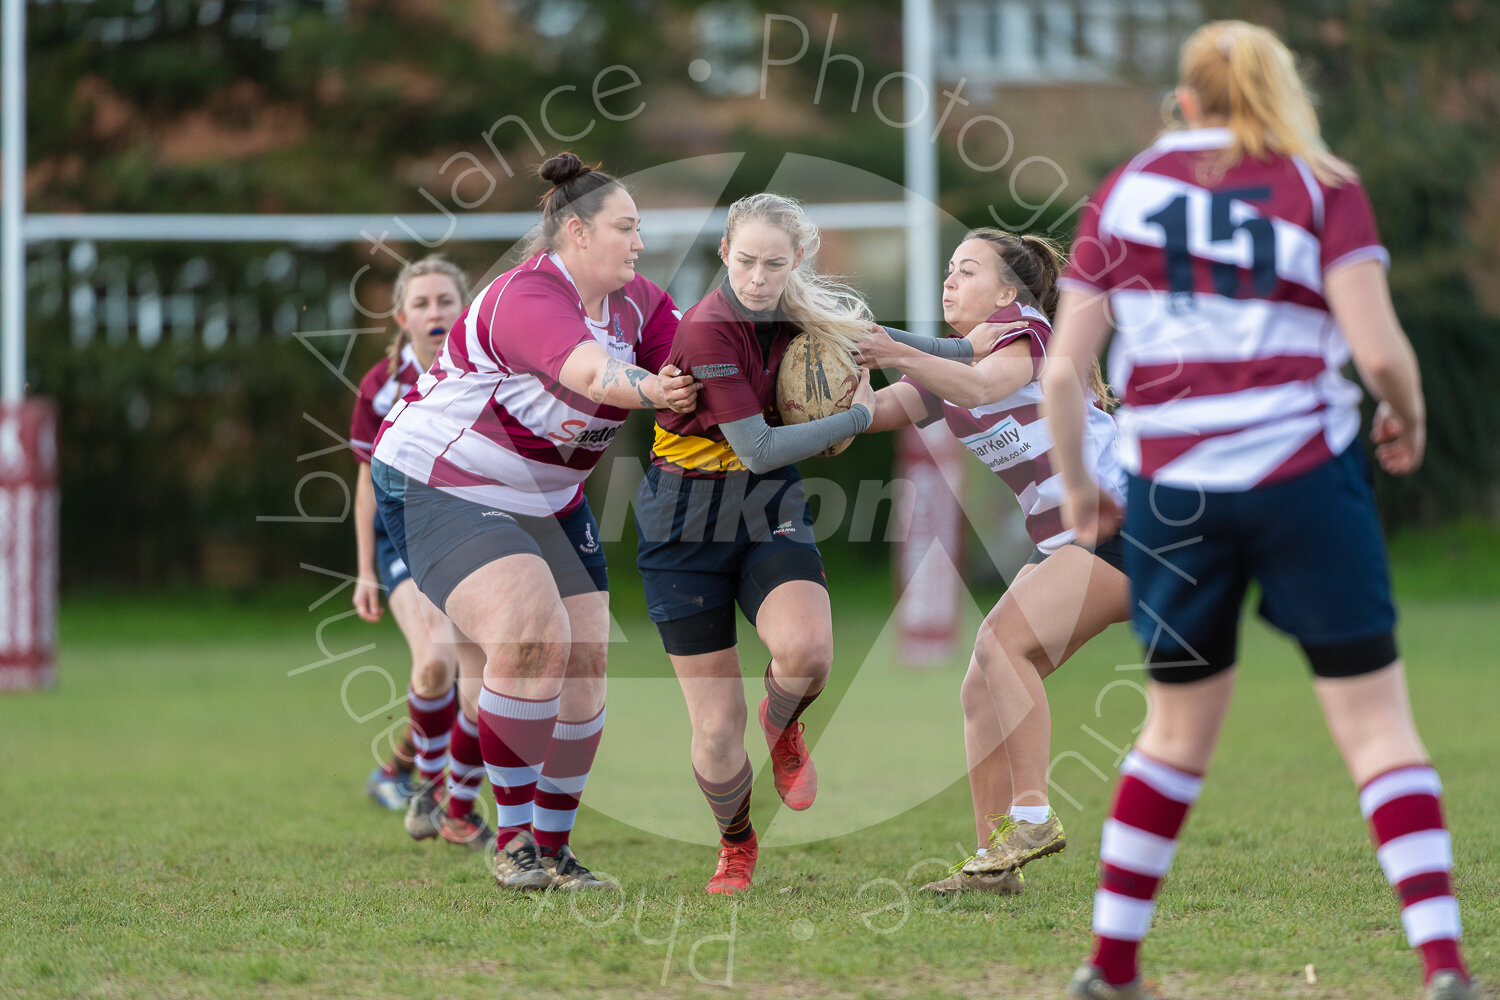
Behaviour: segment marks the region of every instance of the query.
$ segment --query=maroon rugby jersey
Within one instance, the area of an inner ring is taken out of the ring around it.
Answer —
[[[610,357],[658,371],[679,321],[668,293],[639,275],[605,298],[602,319],[588,318],[576,286],[557,255],[541,251],[484,288],[454,326],[433,367],[388,414],[376,443],[375,458],[413,479],[468,501],[527,516],[551,516],[568,513],[581,502],[583,481],[599,460],[630,411],[594,401],[557,381],[565,361],[580,344],[597,342]]]
[[[1320,181],[1300,157],[1246,158],[1217,177],[1212,164],[1231,139],[1228,129],[1206,128],[1168,133],[1104,181],[1083,213],[1062,286],[1108,297],[1116,329],[1109,366],[1112,383],[1123,388],[1123,407],[1118,414],[1124,467],[1137,474],[1172,487],[1232,492],[1267,485],[1307,471],[1348,448],[1358,432],[1360,390],[1339,373],[1351,354],[1324,296],[1324,278],[1330,270],[1361,260],[1389,261],[1379,240],[1367,195],[1356,181],[1337,186]]]
[[[652,453],[653,464],[688,477],[715,478],[747,468],[726,441],[719,425],[760,413],[773,426],[781,423],[776,406],[777,371],[793,336],[801,331],[786,320],[776,320],[769,351],[764,357],[756,332],[757,323],[722,285],[684,313],[667,360],[702,383],[695,411],[686,415],[659,409]]]
[[[358,462],[369,463],[381,422],[397,401],[411,389],[423,372],[410,343],[403,345],[398,357],[398,369],[394,375],[389,372],[389,360],[384,358],[367,372],[359,383],[358,394],[351,418],[350,443]]]

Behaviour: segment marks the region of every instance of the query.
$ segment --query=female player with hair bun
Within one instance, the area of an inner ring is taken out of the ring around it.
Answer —
[[[712,895],[748,891],[759,852],[748,810],[753,773],[744,748],[747,709],[737,648],[736,602],[771,652],[757,719],[770,748],[775,786],[788,808],[807,809],[815,799],[816,777],[798,719],[827,683],[833,656],[832,623],[826,580],[800,478],[793,464],[866,429],[874,405],[867,372],[861,372],[850,410],[795,426],[782,425],[776,409],[777,370],[795,337],[820,337],[847,350],[870,326],[870,311],[855,293],[812,270],[819,234],[796,201],[764,192],[732,204],[719,251],[728,271],[722,283],[685,314],[670,355],[671,363],[699,378],[702,387],[696,412],[658,412],[651,466],[637,494],[638,560],[649,607],[682,688],[693,729],[691,756],[694,773],[718,824],[721,846],[717,868],[705,890]]]
[[[388,808],[407,810],[406,829],[416,840],[440,836],[451,843],[485,848],[492,836],[473,805],[483,770],[477,735],[476,692],[455,690],[461,659],[469,659],[464,675],[477,681],[480,665],[467,644],[459,644],[448,619],[411,583],[411,575],[378,514],[370,470],[371,451],[382,419],[431,364],[469,300],[468,282],[460,268],[436,254],[405,266],[396,279],[393,296],[397,329],[385,357],[362,378],[351,422],[351,444],[359,463],[355,516],[359,573],[352,602],[363,620],[376,623],[382,616],[379,593],[383,590],[413,658],[407,697],[411,731],[390,761],[375,769],[367,782],[367,794]],[[447,808],[438,802],[444,768],[449,769]],[[410,781],[413,769],[419,774],[415,788]]]
[[[1150,713],[1126,761],[1101,841],[1101,876],[1093,911],[1094,953],[1071,981],[1073,995],[1104,1000],[1143,997],[1136,957],[1188,812],[1201,789],[1234,685],[1239,610],[1250,580],[1260,585],[1260,615],[1299,642],[1314,674],[1314,686],[1332,734],[1356,785],[1384,873],[1398,895],[1408,943],[1421,954],[1428,1000],[1462,1000],[1476,995],[1459,949],[1460,918],[1451,883],[1451,844],[1440,801],[1441,785],[1416,730],[1393,630],[1395,619],[1385,552],[1358,432],[1360,391],[1339,373],[1349,358],[1378,402],[1372,434],[1377,460],[1393,476],[1414,472],[1424,456],[1425,413],[1416,358],[1392,308],[1372,207],[1352,168],[1329,151],[1290,52],[1271,30],[1228,20],[1204,25],[1183,44],[1176,96],[1187,127],[1167,132],[1102,183],[1082,218],[1059,312],[1053,359],[1044,378],[1069,517],[1082,541],[1110,535],[1120,522],[1117,506],[1086,474],[1079,371],[1087,370],[1114,324],[1111,371],[1123,385],[1122,450],[1130,476],[1124,523],[1136,634],[1148,647]]]
[[[497,802],[495,879],[503,889],[614,889],[579,862],[569,846],[571,830],[603,728],[608,631],[608,581],[599,531],[581,486],[631,409],[692,410],[698,386],[665,362],[679,317],[667,293],[634,272],[642,248],[636,204],[619,181],[566,152],[543,163],[542,221],[524,261],[489,284],[453,327],[432,368],[388,415],[374,449],[373,482],[384,522],[420,588],[485,654],[478,740]]]
[[[1011,895],[1025,889],[1020,868],[1067,846],[1062,824],[1048,801],[1051,719],[1043,681],[1104,627],[1127,618],[1129,596],[1118,539],[1083,546],[1061,522],[1062,483],[1051,456],[1048,421],[1041,415],[1040,373],[1047,354],[1064,255],[1045,238],[983,228],[970,231],[952,254],[943,283],[943,317],[960,336],[998,329],[1000,334],[973,365],[931,356],[931,343],[895,343],[876,330],[859,347],[862,361],[898,368],[904,379],[879,391],[872,431],[945,420],[949,429],[1017,495],[1035,551],[981,625],[961,688],[965,745],[978,847],[949,877],[926,885],[923,891],[942,895],[976,890]],[[1087,421],[1089,474],[1113,497],[1122,498],[1124,482],[1115,448],[1115,422],[1102,407],[1111,397],[1096,366],[1092,378]]]

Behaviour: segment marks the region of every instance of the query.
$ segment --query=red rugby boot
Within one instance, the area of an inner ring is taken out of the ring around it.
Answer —
[[[759,706],[758,717],[769,746],[775,787],[787,808],[800,811],[809,808],[815,800],[817,789],[816,771],[803,738],[804,724],[798,721],[785,730],[777,731],[767,718],[768,699],[763,699]]]
[[[733,895],[749,891],[758,853],[757,839],[753,836],[748,841],[736,844],[726,844],[721,841],[718,864],[714,875],[706,886],[706,893],[713,894]]]

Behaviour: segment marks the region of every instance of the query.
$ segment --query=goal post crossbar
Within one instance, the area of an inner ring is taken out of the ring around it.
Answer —
[[[434,247],[445,241],[517,240],[537,225],[536,212],[517,213],[334,214],[273,215],[237,214],[29,214],[23,219],[23,239],[28,244],[62,239],[134,242],[270,242],[300,244],[326,244],[385,241],[418,241]],[[807,206],[808,213],[826,231],[906,228],[910,217],[905,201],[828,203]],[[666,208],[647,210],[648,237],[660,235],[672,238],[719,236],[727,219],[727,208],[717,208],[706,216],[702,209]]]

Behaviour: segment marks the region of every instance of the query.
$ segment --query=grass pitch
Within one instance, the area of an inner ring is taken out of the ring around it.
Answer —
[[[618,589],[608,726],[573,843],[586,863],[621,880],[619,896],[501,895],[477,857],[444,844],[409,842],[399,819],[361,797],[372,741],[398,712],[381,710],[405,681],[405,653],[394,627],[326,620],[347,608],[345,593],[308,612],[308,598],[254,605],[79,598],[65,607],[59,687],[53,692],[0,699],[6,817],[0,832],[0,989],[3,997],[786,997],[1054,997],[1087,948],[1099,833],[1115,767],[1144,711],[1125,665],[1140,657],[1124,628],[1111,629],[1048,682],[1054,718],[1054,802],[1070,835],[1067,852],[1027,867],[1028,895],[928,901],[912,891],[966,853],[972,834],[957,705],[958,667],[914,673],[892,667],[884,585],[835,580],[837,683],[809,714],[821,798],[807,814],[779,811],[756,730],[748,743],[758,770],[753,813],[764,844],[753,893],[732,901],[702,894],[714,860],[711,818],[691,779],[685,710],[635,592]],[[1253,625],[1245,634],[1239,688],[1217,761],[1162,896],[1143,964],[1169,997],[1417,997],[1420,967],[1399,930],[1397,904],[1378,871],[1352,788],[1321,724],[1299,656],[1285,640]],[[1500,917],[1500,807],[1496,807],[1493,656],[1500,634],[1493,600],[1404,601],[1401,636],[1421,728],[1444,779],[1469,956],[1481,978],[1494,981]],[[751,640],[744,652],[752,694],[765,658]],[[310,667],[373,642],[374,648]]]

